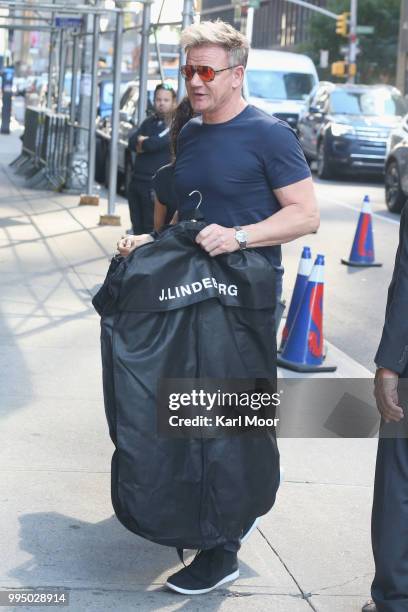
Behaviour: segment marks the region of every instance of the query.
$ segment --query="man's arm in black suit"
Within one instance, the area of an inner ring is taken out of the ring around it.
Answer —
[[[408,232],[407,207],[405,206],[401,215],[399,241],[392,280],[388,292],[388,297],[383,330],[381,340],[375,358],[376,364],[400,374],[406,369],[408,362]]]
[[[403,373],[406,368],[408,357],[408,319],[406,315],[408,303],[408,234],[407,211],[405,206],[401,215],[399,239],[399,243],[396,255],[392,280],[389,287],[384,326],[381,341],[375,357],[375,361],[378,367],[375,377],[375,387],[374,394],[376,398],[378,410],[386,423],[393,421],[398,422],[405,416],[399,403],[398,390],[398,383],[399,375]]]

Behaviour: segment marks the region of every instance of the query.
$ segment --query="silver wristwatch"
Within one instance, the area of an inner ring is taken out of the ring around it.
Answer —
[[[246,231],[244,230],[239,226],[234,226],[235,231],[236,229],[235,238],[240,246],[238,247],[242,250],[247,248],[248,235]]]

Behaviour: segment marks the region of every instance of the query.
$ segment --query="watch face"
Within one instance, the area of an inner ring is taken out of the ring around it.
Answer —
[[[240,230],[236,232],[236,238],[238,242],[246,242],[247,238],[247,235],[245,231],[244,230]]]

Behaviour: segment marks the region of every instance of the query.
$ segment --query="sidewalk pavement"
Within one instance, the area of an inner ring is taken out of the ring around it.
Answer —
[[[0,410],[0,462],[1,486],[0,527],[0,589],[24,587],[55,586],[69,588],[71,611],[135,610],[271,610],[275,612],[358,611],[368,596],[373,570],[370,543],[370,517],[376,440],[282,439],[279,443],[285,475],[274,509],[261,520],[260,527],[240,550],[240,577],[234,584],[205,596],[189,597],[171,593],[163,585],[166,577],[180,566],[174,549],[153,544],[127,531],[114,516],[110,500],[110,461],[113,450],[106,425],[102,395],[99,332],[99,318],[89,301],[103,279],[117,240],[129,225],[127,203],[121,199],[116,212],[122,216],[122,228],[98,226],[99,214],[106,212],[106,199],[97,207],[78,206],[78,196],[27,190],[7,164],[20,152],[20,142],[16,134],[0,136],[0,267],[2,288],[0,300],[0,380],[2,395]]]

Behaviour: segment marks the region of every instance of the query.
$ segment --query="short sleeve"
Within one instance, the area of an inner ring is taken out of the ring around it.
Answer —
[[[288,125],[280,121],[272,125],[264,136],[264,151],[263,155],[265,167],[266,175],[272,189],[278,189],[292,184],[311,176],[311,172],[303,152],[298,138],[294,130]]]
[[[158,169],[158,170],[153,177],[153,188],[160,203],[167,206],[166,202],[168,195],[167,184],[165,172],[165,167],[163,167]]]

